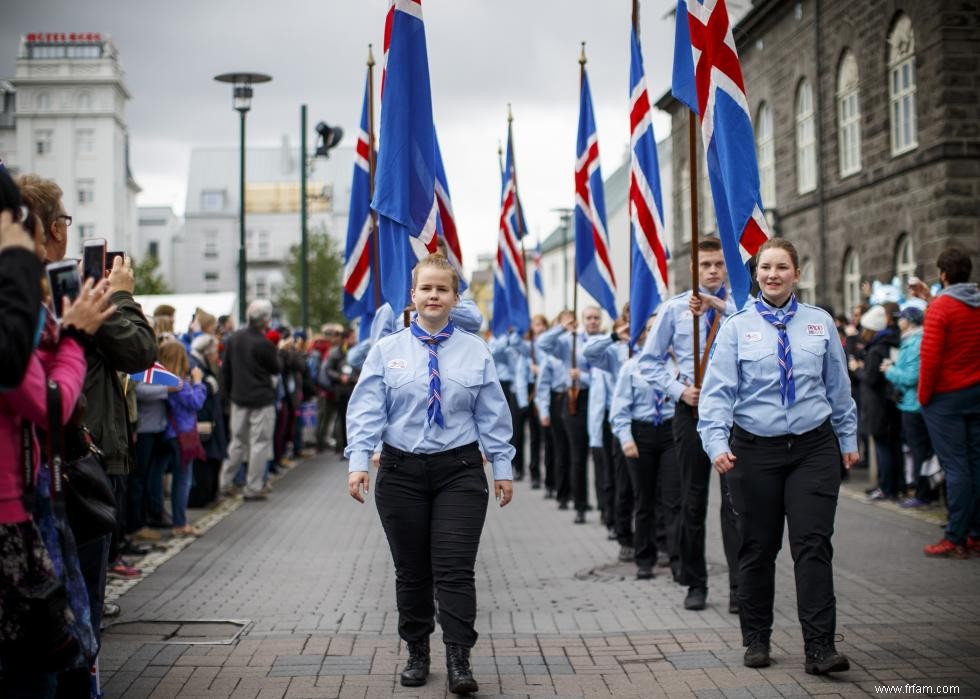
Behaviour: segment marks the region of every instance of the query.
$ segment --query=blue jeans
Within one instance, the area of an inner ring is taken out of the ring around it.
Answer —
[[[172,456],[171,460],[172,468],[171,501],[172,522],[174,527],[184,527],[187,523],[186,510],[193,478],[193,461],[186,463],[181,463],[179,442],[175,439],[170,440]]]
[[[922,409],[932,443],[945,474],[949,514],[946,538],[957,545],[965,545],[967,537],[980,537],[980,384],[961,390],[935,395],[930,403]]]

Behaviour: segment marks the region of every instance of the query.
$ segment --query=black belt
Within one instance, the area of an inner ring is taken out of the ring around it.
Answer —
[[[772,443],[785,444],[787,440],[799,440],[817,436],[833,429],[829,418],[820,425],[814,429],[798,435],[794,434],[789,434],[770,437],[756,435],[734,424],[732,432],[734,436],[749,441],[753,441],[765,444]]]
[[[475,450],[479,451],[479,443],[475,441],[472,443],[440,452],[430,453],[417,453],[407,452],[396,448],[387,443],[383,443],[382,449],[382,453],[402,459],[412,458],[423,459],[462,456]]]

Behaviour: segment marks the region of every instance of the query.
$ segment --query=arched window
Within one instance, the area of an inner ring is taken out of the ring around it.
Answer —
[[[911,236],[907,234],[903,234],[900,238],[896,249],[895,266],[895,274],[899,279],[902,289],[907,288],[908,282],[911,277],[915,275],[917,265]]]
[[[90,93],[86,92],[81,92],[78,97],[78,108],[82,111],[86,111],[91,109],[91,97]]]
[[[845,177],[861,171],[861,144],[858,66],[853,54],[848,50],[841,59],[837,80],[838,125],[839,141],[840,176]]]
[[[917,144],[915,49],[914,35],[910,19],[905,15],[900,15],[896,21],[888,38],[889,89],[891,129],[891,147],[892,155],[896,155],[915,149]]]
[[[37,107],[38,111],[46,111],[50,109],[50,95],[46,92],[41,92],[37,98]]]
[[[847,314],[850,314],[854,307],[862,301],[861,294],[861,281],[860,262],[858,254],[853,250],[849,250],[845,256],[844,263],[843,288],[844,302]]]
[[[799,83],[796,98],[797,173],[798,192],[802,194],[812,191],[816,188],[816,155],[815,122],[812,89],[809,82],[805,79]]]
[[[774,145],[772,108],[764,102],[758,109],[756,124],[756,142],[760,181],[760,190],[763,207],[769,209],[776,208],[775,165],[775,150]]]
[[[814,263],[809,259],[804,259],[801,265],[801,275],[797,286],[799,299],[803,302],[809,304],[814,304],[816,300],[815,287],[816,289]]]

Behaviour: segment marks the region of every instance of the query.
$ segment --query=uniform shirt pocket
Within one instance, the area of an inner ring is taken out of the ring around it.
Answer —
[[[384,382],[387,387],[391,389],[398,389],[403,387],[414,379],[416,375],[414,371],[410,368],[398,369],[388,367],[384,371]]]
[[[774,376],[778,381],[779,369],[775,354],[775,347],[760,346],[739,350],[739,367],[744,380],[754,384],[763,383],[769,383]]]
[[[827,351],[827,341],[818,339],[807,339],[800,343],[801,352],[797,353],[793,353],[794,365],[794,373],[811,376],[821,376],[823,369],[824,358]]]
[[[472,411],[479,391],[484,382],[484,376],[482,371],[457,369],[446,373],[447,382],[443,382],[443,403],[450,411]]]

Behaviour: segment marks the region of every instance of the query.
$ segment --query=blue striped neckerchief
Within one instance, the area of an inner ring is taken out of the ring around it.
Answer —
[[[786,330],[786,325],[794,318],[798,308],[798,302],[794,293],[792,294],[786,308],[784,315],[781,319],[776,317],[775,313],[766,305],[761,291],[755,303],[755,308],[762,318],[774,326],[778,332],[777,357],[780,369],[780,394],[783,405],[788,407],[793,405],[795,401],[795,382],[790,343]]]
[[[410,325],[410,329],[414,337],[421,341],[428,351],[428,369],[429,381],[427,411],[427,421],[430,425],[434,422],[440,427],[445,427],[441,406],[441,380],[438,359],[438,346],[453,334],[454,326],[451,320],[440,332],[430,335],[418,325],[417,319],[413,319]]]

